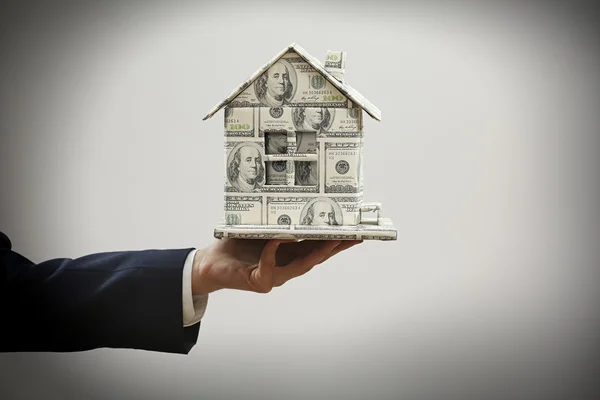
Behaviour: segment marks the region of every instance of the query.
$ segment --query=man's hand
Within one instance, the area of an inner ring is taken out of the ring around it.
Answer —
[[[304,274],[334,255],[355,245],[362,242],[349,240],[339,241],[319,241],[307,240],[299,242],[294,240],[257,240],[229,239],[225,238],[215,241],[212,245],[205,249],[198,250],[194,258],[192,277],[192,291],[194,295],[205,294],[221,289],[234,289],[266,293],[270,292],[272,288],[280,286],[289,280]]]

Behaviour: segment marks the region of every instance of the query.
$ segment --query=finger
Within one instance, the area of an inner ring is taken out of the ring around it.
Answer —
[[[273,288],[273,273],[276,263],[276,255],[277,249],[281,241],[279,240],[269,240],[264,247],[262,251],[258,265],[258,267],[251,272],[251,282],[253,285],[255,290],[262,293],[267,293]]]
[[[276,286],[279,286],[291,279],[302,275],[309,271],[331,252],[336,247],[340,244],[339,240],[335,241],[326,241],[307,255],[292,262],[288,265],[282,268],[278,268],[275,272],[275,277],[274,282]]]
[[[344,240],[336,247],[324,258],[319,262],[322,263],[326,261],[330,258],[337,254],[354,246],[363,242],[362,240]]]

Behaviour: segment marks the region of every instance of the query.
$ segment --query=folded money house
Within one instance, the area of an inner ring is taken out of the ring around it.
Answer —
[[[324,66],[298,45],[292,44],[281,51],[209,112],[204,121],[224,107],[225,161],[225,218],[215,229],[215,237],[392,240],[396,239],[396,230],[389,219],[380,217],[381,204],[363,202],[363,111],[376,120],[382,119],[378,109],[344,81],[345,52],[328,51]]]

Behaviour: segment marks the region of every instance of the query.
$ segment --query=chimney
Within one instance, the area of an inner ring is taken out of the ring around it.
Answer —
[[[328,49],[324,68],[334,77],[339,81],[343,83],[344,81],[344,77],[346,57],[346,53],[342,51],[335,51],[329,50]]]

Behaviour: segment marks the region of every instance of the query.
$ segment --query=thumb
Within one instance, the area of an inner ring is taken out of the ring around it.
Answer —
[[[258,268],[253,269],[250,277],[253,290],[260,293],[269,293],[273,287],[273,276],[276,263],[276,253],[281,241],[277,240],[269,240],[262,251],[260,259],[258,264]]]

